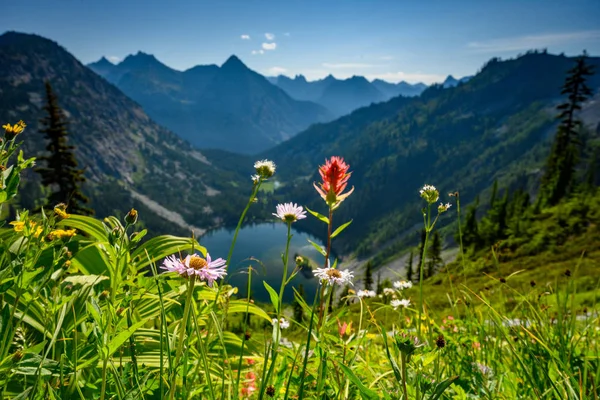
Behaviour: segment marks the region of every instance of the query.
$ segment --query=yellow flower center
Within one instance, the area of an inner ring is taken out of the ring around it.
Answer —
[[[340,271],[336,269],[330,269],[325,273],[331,278],[342,278],[342,275]]]
[[[196,255],[195,255],[190,258],[189,263],[189,267],[194,269],[197,270],[208,267],[208,264],[206,260]]]

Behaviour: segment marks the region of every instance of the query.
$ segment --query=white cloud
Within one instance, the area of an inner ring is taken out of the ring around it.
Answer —
[[[568,43],[592,41],[600,39],[600,30],[591,30],[587,31],[582,31],[558,33],[553,33],[494,39],[486,41],[468,43],[467,47],[477,52],[488,53],[493,53],[519,51],[534,49],[538,49],[556,45],[563,45]]]
[[[377,74],[370,74],[365,76],[368,80],[381,79],[387,81],[396,83],[401,81],[405,81],[411,83],[415,83],[422,82],[426,84],[439,83],[443,82],[446,78],[446,75],[434,74],[429,74],[420,72],[412,73],[399,71],[397,72],[389,72]]]
[[[250,40],[250,36],[247,34],[243,34],[240,36],[242,40]]]
[[[262,43],[262,49],[267,50],[275,50],[277,46],[276,43]]]
[[[251,54],[253,55],[264,54],[264,50],[260,49],[262,50],[252,50]]]
[[[381,56],[380,59],[383,60],[387,61],[395,59],[395,57],[393,56]]]
[[[275,39],[275,35],[271,33],[265,33],[265,38],[270,41],[273,41]]]
[[[326,68],[333,69],[353,69],[370,68],[377,67],[378,65],[362,63],[323,63],[322,66]]]
[[[120,62],[121,60],[121,58],[116,56],[108,56],[107,58],[110,62],[115,63]]]
[[[284,73],[287,72],[287,69],[282,67],[275,66],[268,69],[267,72],[268,75],[279,75]]]

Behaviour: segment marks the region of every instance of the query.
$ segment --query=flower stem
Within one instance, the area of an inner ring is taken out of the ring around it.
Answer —
[[[182,354],[183,348],[183,344],[187,323],[189,318],[190,310],[193,300],[193,293],[195,281],[194,276],[191,276],[189,279],[186,302],[184,308],[184,313],[183,318],[181,322],[180,327],[179,339],[177,345],[176,356],[174,364],[173,375],[169,395],[169,399],[174,399],[175,394],[176,390],[177,374],[177,370]]]
[[[241,373],[243,358],[244,348],[246,340],[246,336],[248,320],[248,313],[250,301],[251,287],[251,274],[252,268],[250,265],[248,268],[247,293],[247,302],[246,313],[244,317],[243,332],[242,344],[241,348],[239,361],[238,366],[238,371],[235,388],[236,394],[236,398],[239,394],[239,384],[241,377]]]
[[[310,346],[310,341],[312,332],[315,310],[317,304],[317,300],[319,296],[319,292],[320,291],[316,290],[311,313],[308,333],[304,359],[303,362],[303,366],[300,378],[299,390],[298,399],[303,399],[304,383],[307,365]]]
[[[329,211],[328,227],[327,240],[327,246],[325,259],[324,268],[328,268],[331,248],[332,223],[333,210],[330,206]],[[319,311],[319,318],[317,326],[317,330],[319,331],[321,327],[324,315],[324,311],[325,307],[324,302],[324,297],[325,287],[324,284],[321,288],[320,300]],[[332,288],[333,291],[333,285]]]
[[[425,240],[423,244],[422,252],[421,257],[420,274],[419,285],[419,307],[417,327],[418,332],[417,333],[418,337],[421,338],[421,321],[423,309],[423,290],[424,268],[425,262],[427,255],[427,248],[430,230],[431,230],[430,221],[430,210],[431,206],[429,204],[427,210],[427,214],[425,217]]]
[[[279,293],[279,300],[277,310],[277,321],[275,325],[277,334],[275,343],[273,343],[272,350],[272,356],[271,365],[265,379],[262,383],[261,390],[259,396],[259,400],[263,398],[266,387],[269,385],[270,379],[274,369],[281,335],[281,330],[280,321],[282,313],[283,302],[283,298],[287,277],[289,254],[289,248],[292,235],[291,234],[291,222],[287,222],[287,239],[285,251],[283,259],[284,266],[282,280]]]

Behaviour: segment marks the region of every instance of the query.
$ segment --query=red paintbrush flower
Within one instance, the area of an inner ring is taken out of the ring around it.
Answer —
[[[321,183],[319,188],[314,182],[315,188],[322,198],[326,201],[328,205],[336,207],[353,192],[354,187],[348,192],[343,194],[342,192],[346,189],[351,173],[348,172],[349,168],[349,165],[345,163],[343,158],[335,156],[332,156],[325,164],[319,167],[319,172],[323,182]]]

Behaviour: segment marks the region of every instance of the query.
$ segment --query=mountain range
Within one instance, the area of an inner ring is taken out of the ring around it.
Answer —
[[[214,148],[251,154],[267,149],[285,140],[314,123],[330,120],[334,117],[325,107],[312,102],[295,100],[284,91],[271,83],[263,76],[251,70],[236,56],[232,56],[220,67],[215,65],[197,66],[182,72],[168,67],[151,55],[140,52],[130,55],[116,66],[104,58],[87,66],[141,105],[150,117],[199,148]]]
[[[204,155],[178,136],[154,122],[138,104],[80,62],[57,43],[36,35],[8,32],[0,37],[0,122],[9,124],[23,119],[29,125],[22,137],[25,153],[30,156],[40,156],[45,150],[45,138],[38,132],[45,102],[44,81],[49,81],[69,122],[69,140],[76,148],[76,155],[88,180],[86,191],[92,200],[98,216],[103,217],[117,210],[126,212],[130,207],[136,207],[147,226],[155,231],[188,234],[192,228],[199,234],[206,229],[230,222],[244,202],[239,190],[251,185],[246,173],[242,175],[214,166]],[[35,184],[21,190],[24,197],[33,197]],[[36,175],[30,175],[27,179],[35,183]]]
[[[419,96],[427,86],[421,82],[413,85],[403,81],[396,84],[377,79],[371,82],[361,76],[355,76],[343,80],[337,79],[330,75],[322,79],[308,82],[303,75],[296,75],[293,79],[283,75],[278,76],[269,78],[270,81],[284,90],[291,96],[297,99],[315,102],[324,106],[338,117],[352,112],[357,109],[374,103],[386,101],[397,96]]]
[[[503,61],[492,58],[477,75],[458,85],[435,85],[427,89],[418,97],[396,97],[389,101],[362,108],[333,122],[316,125],[261,155],[277,162],[281,189],[275,192],[275,202],[290,199],[320,212],[326,211],[311,185],[319,179],[316,167],[331,155],[343,156],[351,166],[353,173],[349,183],[357,189],[334,214],[336,225],[352,219],[352,223],[336,241],[339,251],[361,255],[390,252],[406,248],[419,242],[417,236],[406,236],[422,225],[421,209],[424,205],[419,197],[419,187],[431,183],[440,189],[441,201],[456,202],[446,194],[459,190],[463,207],[498,180],[501,188],[525,188],[534,196],[556,126],[556,103],[564,100],[560,93],[567,72],[574,64],[573,58],[534,52],[515,59]],[[597,93],[594,98],[585,104],[581,113],[586,128],[582,159],[589,158],[595,148],[600,148],[600,97]],[[312,233],[323,236],[322,225],[310,220],[302,225]],[[587,83],[596,94],[600,88],[600,73],[595,73]],[[588,62],[600,71],[600,58],[590,57]],[[439,221],[442,225],[456,219],[448,213]]]

